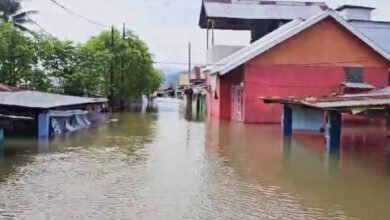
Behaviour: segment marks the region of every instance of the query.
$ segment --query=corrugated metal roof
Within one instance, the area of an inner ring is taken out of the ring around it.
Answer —
[[[223,59],[212,66],[205,69],[211,74],[218,74],[223,75],[243,64],[267,51],[275,46],[296,35],[310,27],[326,18],[331,17],[337,21],[337,22],[380,54],[387,59],[390,59],[390,54],[376,44],[369,38],[355,29],[355,28],[342,18],[333,11],[329,10],[311,18],[304,21],[300,19],[296,19],[282,26],[274,31],[248,46],[234,53],[228,57]]]
[[[375,86],[369,84],[363,83],[355,83],[349,82],[345,82],[343,83],[342,84],[342,85],[348,88],[361,89],[375,89]]]
[[[302,18],[307,18],[319,13],[329,8],[327,6],[324,2],[302,2],[280,1],[261,1],[257,0],[247,1],[249,0],[243,1],[233,0],[224,2],[220,1],[205,1],[203,6],[206,13],[206,17],[217,18],[227,18],[250,19],[267,19],[290,20],[301,17]]]
[[[32,108],[47,109],[65,106],[69,106],[87,104],[98,103],[102,103],[107,102],[107,99],[97,98],[91,98],[71,96],[55,94],[41,92],[35,91],[17,91],[15,92],[0,92],[0,105],[11,106],[15,106],[28,108]]]
[[[301,105],[315,108],[326,109],[334,109],[360,107],[388,106],[390,106],[390,87],[387,88],[371,92],[349,95],[341,95],[322,97],[309,97],[305,98],[289,97],[265,97],[259,98],[268,103],[277,103],[290,104]]]
[[[351,20],[349,23],[369,38],[376,44],[389,53],[390,53],[390,22],[370,21]]]

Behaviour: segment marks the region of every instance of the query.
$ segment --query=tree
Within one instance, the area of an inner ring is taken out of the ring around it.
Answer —
[[[111,32],[103,32],[99,36],[91,38],[86,44],[76,44],[71,41],[65,41],[43,35],[34,40],[26,35],[9,22],[2,22],[0,26],[0,82],[14,86],[22,86],[30,89],[81,96],[107,96],[112,88],[114,92],[114,99],[123,102],[130,98],[137,97],[144,94],[149,95],[159,88],[162,79],[161,74],[153,66],[152,55],[144,42],[131,32],[127,32],[124,40],[118,31],[114,31],[114,45],[111,44]],[[113,84],[109,77],[113,72]]]
[[[110,73],[111,69],[109,68],[101,68],[105,70],[103,76],[105,83],[107,89],[113,87],[114,93],[113,99],[122,101],[145,94],[149,95],[159,88],[162,79],[161,74],[154,69],[152,56],[146,44],[136,35],[132,31],[127,31],[124,40],[118,31],[114,31],[113,39],[114,43],[112,46],[112,36],[110,32],[103,32],[98,36],[93,38],[84,45],[95,54],[104,55],[109,63],[108,66],[112,66],[113,70],[113,84],[111,85]]]
[[[5,22],[9,22],[13,24],[16,27],[23,31],[27,31],[28,32],[34,34],[33,32],[28,29],[25,25],[25,24],[35,22],[28,16],[35,14],[39,13],[38,12],[34,10],[22,11],[21,1],[19,0],[1,0],[0,3],[0,19],[4,20]]]
[[[12,24],[6,23],[0,23],[0,82],[15,86],[20,83],[21,83],[25,73],[31,70],[36,65],[37,61],[34,51],[35,50],[33,41],[29,38],[25,36],[18,30],[14,28]]]
[[[52,92],[63,93],[74,95],[82,96],[86,95],[91,96],[103,96],[106,94],[104,90],[104,79],[103,74],[107,66],[106,59],[94,51],[82,45],[77,45],[70,41],[62,41],[55,38],[46,36],[47,37],[40,37],[38,54],[41,65],[48,75],[59,84],[57,87],[52,87]]]

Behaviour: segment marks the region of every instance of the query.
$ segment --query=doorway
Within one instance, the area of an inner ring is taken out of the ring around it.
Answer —
[[[232,96],[233,100],[232,103],[232,120],[242,122],[243,120],[243,94],[244,88],[241,86],[233,86],[232,93],[233,93]]]

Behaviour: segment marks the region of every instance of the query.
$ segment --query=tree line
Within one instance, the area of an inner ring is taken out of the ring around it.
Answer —
[[[136,34],[128,30],[122,33],[114,29],[103,32],[97,36],[90,38],[86,43],[76,43],[71,41],[61,40],[46,34],[32,32],[26,29],[23,22],[23,15],[25,20],[29,19],[28,14],[36,12],[20,12],[20,7],[13,7],[12,12],[1,12],[8,8],[0,3],[0,82],[8,85],[22,87],[34,90],[80,96],[90,96],[109,97],[115,103],[121,103],[125,100],[142,95],[150,95],[157,90],[162,81],[162,76],[153,66],[153,57],[147,45]],[[10,2],[14,0],[4,0]]]

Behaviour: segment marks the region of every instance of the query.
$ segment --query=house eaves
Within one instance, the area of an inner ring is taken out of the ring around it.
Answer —
[[[360,32],[333,11],[330,10],[304,21],[296,19],[288,23],[272,32],[255,42],[213,65],[213,66],[205,70],[210,74],[216,74],[223,75],[269,50],[274,47],[298,34],[327,18],[331,17],[351,33],[373,49],[379,54],[388,60],[390,60],[390,54],[376,44],[368,37]]]

